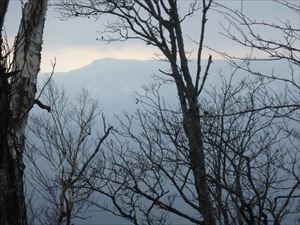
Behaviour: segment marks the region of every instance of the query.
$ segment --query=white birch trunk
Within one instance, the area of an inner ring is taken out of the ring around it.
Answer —
[[[6,136],[1,136],[1,140],[5,142],[0,150],[0,204],[0,225],[26,225],[26,210],[23,189],[23,172],[24,168],[22,158],[24,149],[25,131],[25,127],[27,123],[28,114],[33,104],[36,91],[37,75],[39,71],[41,58],[42,40],[47,4],[47,0],[28,0],[24,7],[23,14],[15,44],[13,64],[13,71],[18,73],[11,78],[9,85],[9,96],[7,96],[8,106],[9,109],[6,118],[8,127]]]
[[[37,79],[37,75],[40,69],[41,55],[43,31],[44,27],[47,5],[47,0],[29,0],[24,7],[22,20],[20,24],[19,31],[15,43],[15,52],[13,64],[13,71],[21,71],[13,78],[12,89],[12,94],[10,102],[13,123],[12,132],[15,136],[12,144],[15,145],[17,141],[17,146],[23,146],[25,128],[27,121],[28,113],[32,106],[36,92]],[[13,151],[22,151],[22,149],[14,149],[11,154],[15,157],[18,152]]]

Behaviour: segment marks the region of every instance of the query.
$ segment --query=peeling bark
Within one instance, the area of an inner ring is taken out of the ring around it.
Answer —
[[[24,5],[23,14],[15,44],[15,49],[13,63],[13,72],[16,72],[9,82],[5,65],[1,56],[0,87],[0,148],[0,225],[26,225],[27,223],[23,187],[23,176],[24,166],[22,158],[24,149],[25,132],[25,128],[29,111],[33,104],[36,91],[37,74],[39,70],[41,55],[42,38],[47,4],[47,0],[30,0]],[[1,26],[5,15],[1,14]],[[0,13],[7,11],[2,9],[2,2]]]

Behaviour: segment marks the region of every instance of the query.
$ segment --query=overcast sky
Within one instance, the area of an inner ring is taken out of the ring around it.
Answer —
[[[51,6],[48,10],[44,34],[44,41],[41,70],[43,72],[52,70],[50,61],[56,58],[57,63],[56,68],[57,72],[69,71],[86,65],[97,59],[106,58],[137,59],[143,60],[148,59],[153,59],[157,50],[139,41],[121,42],[115,42],[108,44],[95,40],[99,36],[99,32],[103,31],[103,25],[108,18],[100,18],[100,20],[79,18],[66,20],[61,20],[59,15]],[[293,24],[299,24],[299,18],[270,0],[247,0],[244,9],[249,16],[258,20],[272,21],[289,19]],[[221,51],[229,51],[237,55],[246,54],[236,44],[232,43],[220,35],[221,28],[219,22],[224,19],[213,12],[209,12],[208,16],[206,44]],[[17,31],[21,13],[21,6],[19,0],[11,0],[5,23],[8,39],[12,42]],[[187,42],[188,42],[187,36],[197,39],[200,26],[200,14],[190,19],[185,25],[185,31]],[[232,1],[223,1],[229,6],[239,8],[241,0],[234,0]],[[182,8],[187,7],[191,0],[181,0]],[[187,45],[190,50],[194,50],[194,47],[190,41]],[[208,56],[209,52],[205,51],[204,57]],[[221,58],[217,55],[213,55],[214,58]]]

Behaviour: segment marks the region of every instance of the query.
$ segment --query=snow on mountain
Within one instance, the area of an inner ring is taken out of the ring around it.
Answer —
[[[108,59],[103,59],[97,60],[82,68],[63,73],[59,72],[54,74],[53,79],[58,85],[63,85],[69,96],[75,96],[80,94],[80,92],[83,88],[87,89],[93,98],[98,100],[101,108],[105,114],[109,116],[114,114],[128,111],[133,112],[139,106],[136,103],[136,93],[144,93],[143,86],[152,84],[158,81],[157,76],[168,78],[158,70],[162,68],[165,72],[169,70],[169,66],[166,62],[154,60],[148,60],[144,61],[136,60],[125,60],[106,58]],[[221,67],[223,71],[226,67],[224,61],[216,61],[211,66],[211,72],[209,78],[209,83],[214,85],[220,82],[219,76],[218,74]],[[169,85],[165,85],[162,90],[163,95],[168,96],[167,101],[174,101],[176,98],[176,90],[174,84]],[[196,66],[195,62],[191,62],[191,72],[192,74],[196,71]],[[45,80],[47,75],[47,74],[40,75],[40,80]]]
[[[64,73],[55,73],[53,77],[54,81],[59,85],[63,86],[70,97],[78,96],[83,88],[87,89],[93,98],[99,101],[100,106],[106,117],[110,122],[115,114],[121,114],[123,111],[132,113],[140,106],[136,101],[136,92],[143,93],[142,87],[158,81],[152,75],[161,75],[159,69],[168,70],[168,64],[164,62],[151,60],[145,61],[133,60],[101,59],[94,62],[84,67]],[[232,71],[225,61],[217,61],[212,64],[206,86],[207,87],[220,85],[221,81],[219,72],[228,77]],[[97,223],[101,220],[102,224],[109,223],[125,224],[124,220],[113,216],[104,212],[91,212],[92,218],[85,222],[79,221],[78,224],[91,223]],[[163,95],[167,97],[166,100],[170,102],[174,105],[177,93],[174,85],[167,85],[163,87]],[[268,67],[260,62],[257,66],[260,70],[270,71],[274,66]],[[196,66],[195,62],[191,62],[191,73],[194,74]],[[285,70],[279,62],[277,66],[284,75]],[[45,80],[47,75],[42,73],[39,80]],[[239,80],[246,76],[242,72],[238,78]]]
[[[136,107],[136,93],[141,92],[144,85],[148,85],[154,82],[153,75],[159,75],[159,68],[166,68],[165,63],[157,61],[119,60],[115,59],[100,59],[82,68],[63,73],[54,73],[53,79],[58,85],[62,85],[70,96],[77,96],[83,88],[87,89],[93,98],[98,100],[102,109],[105,113],[112,113],[126,111],[133,111]],[[39,79],[45,80],[45,74]]]

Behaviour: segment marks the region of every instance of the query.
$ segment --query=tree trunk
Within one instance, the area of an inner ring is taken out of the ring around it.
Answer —
[[[18,169],[16,174],[16,168],[18,168],[18,162],[13,160],[10,154],[10,151],[8,143],[9,121],[10,115],[9,102],[10,88],[6,76],[5,69],[1,65],[0,78],[0,140],[0,225],[14,225],[25,224],[26,218],[24,209],[24,204],[22,196],[18,194],[17,190],[19,190],[17,184],[18,184],[17,179],[20,175]]]
[[[200,121],[200,114],[198,105],[197,94],[191,82],[190,83],[189,88],[185,86],[183,81],[180,76],[180,74],[175,65],[177,65],[174,62],[171,66],[174,76],[177,88],[177,90],[183,115],[183,125],[185,133],[188,139],[189,150],[190,150],[189,154],[192,172],[193,171],[195,186],[197,193],[199,204],[199,211],[203,218],[204,219],[203,224],[206,225],[216,225],[215,215],[211,199],[209,190],[207,177],[205,163],[205,156],[204,151],[203,138]],[[190,77],[189,72],[185,75]]]
[[[200,211],[203,216],[205,225],[215,225],[216,223],[214,215],[214,210],[212,206],[209,189],[207,181],[205,162],[204,148],[203,144],[201,127],[200,122],[199,110],[196,102],[195,103],[184,116],[184,120],[183,123],[186,135],[189,140],[190,157],[191,165],[193,171],[196,189],[199,200],[199,205]]]
[[[1,48],[0,59],[0,224],[3,225],[21,224],[21,221],[25,218],[25,214],[23,214],[19,204],[15,204],[18,202],[18,197],[15,191],[16,190],[14,169],[16,166],[9,154],[8,137],[8,132],[10,113],[9,105],[10,87],[9,82],[8,84],[7,70],[5,67],[5,60],[2,54],[3,39],[2,34],[3,24],[9,1],[1,1],[0,6],[0,44]]]
[[[25,5],[21,22],[15,44],[15,48],[13,64],[13,72],[16,72],[9,83],[2,57],[1,56],[0,87],[0,175],[0,225],[26,225],[26,210],[24,198],[23,181],[23,175],[24,167],[22,158],[24,149],[25,132],[25,128],[27,121],[28,113],[33,104],[36,88],[37,75],[39,71],[41,46],[42,44],[42,37],[46,12],[47,0],[29,0]],[[3,24],[5,9],[4,2],[1,0],[0,11],[1,26]]]
[[[174,30],[172,35],[170,36],[173,44],[173,58],[169,58],[176,85],[182,112],[183,114],[183,125],[185,133],[188,139],[190,162],[194,177],[195,185],[199,202],[199,211],[203,218],[203,224],[208,225],[215,225],[216,223],[212,201],[211,201],[208,183],[206,171],[203,138],[200,121],[200,115],[198,103],[198,85],[193,83],[193,80],[189,70],[188,62],[184,45],[184,40],[181,25],[181,20],[178,13],[178,8],[175,0],[174,2],[170,1],[171,7],[171,16],[174,21]],[[204,29],[204,25],[206,21],[206,12],[204,12],[204,16],[202,19],[202,29]],[[177,53],[180,60],[180,70],[178,70],[177,61]],[[209,6],[207,5],[206,11],[208,10]],[[177,44],[178,50],[175,49]],[[200,31],[204,33],[204,30]],[[200,47],[202,48],[201,44],[200,42]]]
[[[8,5],[9,1],[10,0],[1,0],[0,5],[0,22],[1,34],[1,38],[2,36],[2,31],[4,20]]]

